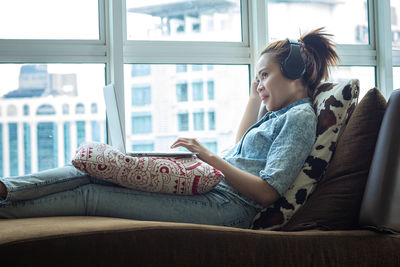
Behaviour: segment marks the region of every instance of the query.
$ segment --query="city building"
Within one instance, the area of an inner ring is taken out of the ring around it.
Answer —
[[[69,164],[78,145],[84,141],[105,141],[105,123],[104,118],[105,108],[102,102],[94,102],[89,99],[84,100],[77,97],[77,84],[75,74],[48,74],[46,65],[21,65],[19,80],[19,88],[6,93],[0,100],[0,176],[21,175]]]

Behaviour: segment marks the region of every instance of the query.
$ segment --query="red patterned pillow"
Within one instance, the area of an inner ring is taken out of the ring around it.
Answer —
[[[186,195],[201,194],[209,191],[222,180],[223,174],[218,170],[200,160],[196,156],[190,157],[132,157],[122,153],[118,150],[109,145],[96,142],[84,142],[78,149],[76,154],[72,160],[72,164],[78,169],[86,173],[101,179],[113,182],[122,186],[138,190],[152,192]]]

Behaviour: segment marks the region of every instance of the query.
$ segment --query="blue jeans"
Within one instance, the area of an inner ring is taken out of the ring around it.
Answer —
[[[207,193],[199,195],[183,196],[168,194],[152,193],[133,190],[94,178],[79,171],[72,166],[66,166],[59,168],[45,171],[29,175],[16,177],[0,178],[0,182],[6,186],[8,193],[5,200],[0,200],[0,218],[15,218],[57,216],[102,216],[155,221],[179,222],[228,226],[242,228],[250,228],[253,219],[259,210],[247,204],[228,192],[215,188]]]

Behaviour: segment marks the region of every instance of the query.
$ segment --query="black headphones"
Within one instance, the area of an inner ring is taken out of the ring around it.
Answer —
[[[290,50],[288,55],[281,63],[281,70],[284,76],[285,76],[290,79],[294,80],[299,78],[303,76],[305,72],[305,63],[301,55],[300,49],[302,45],[301,43],[288,39],[287,40],[290,45]]]

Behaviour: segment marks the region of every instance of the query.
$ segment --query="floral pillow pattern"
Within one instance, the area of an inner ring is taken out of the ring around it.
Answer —
[[[104,180],[113,182],[122,186],[133,189],[150,192],[164,193],[184,195],[188,195],[201,194],[209,191],[223,179],[223,174],[218,170],[200,160],[196,156],[188,157],[132,157],[123,153],[109,145],[96,142],[84,142],[78,149],[71,163],[78,169],[88,174]]]
[[[349,119],[357,104],[359,91],[359,80],[350,80],[350,81],[337,84],[327,83],[321,84],[316,90],[313,97],[313,103],[314,109],[317,115],[317,134],[316,141],[311,152],[298,176],[285,194],[277,201],[269,207],[264,209],[254,218],[253,222],[252,229],[278,230],[287,223],[296,211],[302,206],[313,191],[325,171],[327,166],[331,159],[335,150],[337,142]]]

